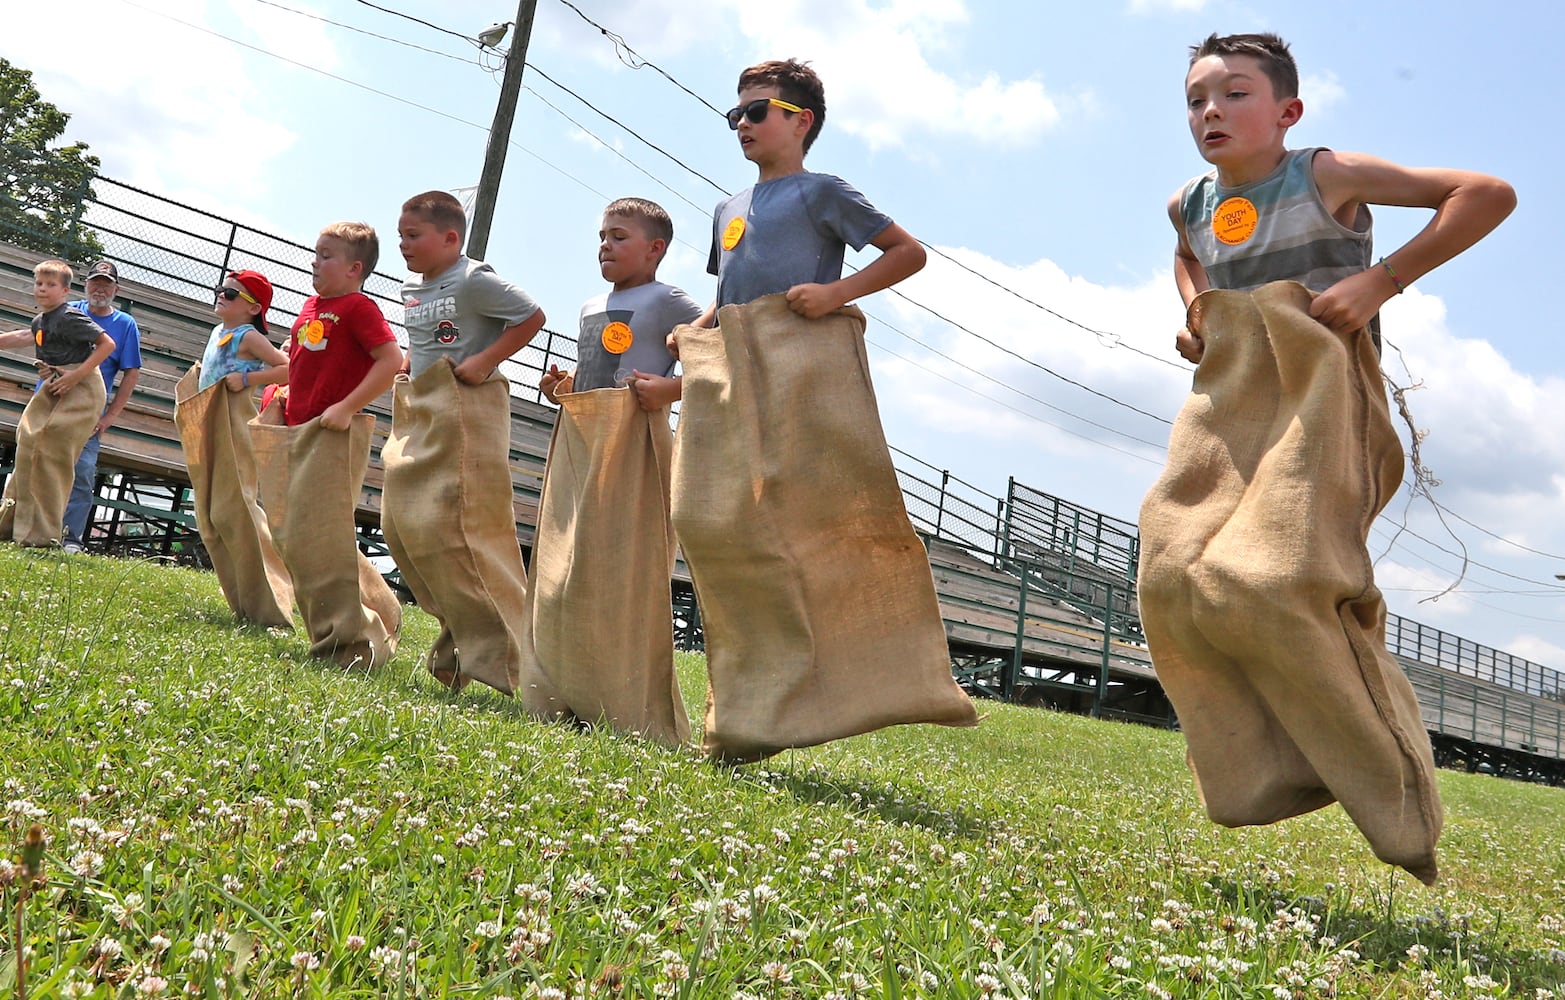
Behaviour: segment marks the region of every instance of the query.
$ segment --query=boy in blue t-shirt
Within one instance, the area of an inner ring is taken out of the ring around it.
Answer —
[[[804,158],[823,126],[826,111],[823,84],[813,69],[795,60],[762,62],[743,71],[739,80],[739,104],[726,115],[731,129],[737,132],[743,155],[758,167],[758,183],[720,203],[714,214],[713,243],[707,271],[719,277],[716,301],[693,324],[710,327],[720,306],[746,303],[770,293],[785,293],[791,310],[805,318],[817,319],[859,298],[889,287],[919,271],[927,258],[923,247],[913,236],[878,210],[850,185],[835,176],[805,171]],[[859,249],[873,244],[882,256],[852,275],[841,276],[846,245]]]

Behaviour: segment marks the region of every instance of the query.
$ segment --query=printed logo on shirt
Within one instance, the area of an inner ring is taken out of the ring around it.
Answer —
[[[450,345],[458,339],[459,331],[455,324],[447,320],[441,320],[436,327],[436,340],[443,345]]]
[[[745,233],[746,225],[744,218],[739,215],[729,221],[722,234],[721,245],[724,251],[731,251],[738,245]]]
[[[601,340],[604,350],[611,354],[617,355],[622,354],[630,348],[634,340],[633,331],[627,323],[616,321],[607,324],[602,331]]]
[[[410,308],[418,306],[421,301],[415,297],[409,297],[404,300],[404,308]]]
[[[412,300],[405,303],[404,323],[409,327],[426,327],[434,326],[442,321],[454,320],[458,315],[455,295],[450,295],[425,301]]]
[[[298,340],[302,347],[312,351],[322,351],[327,348],[330,331],[328,324],[333,324],[340,321],[340,316],[332,313],[322,313],[316,318],[309,320],[299,331]]]
[[[1258,212],[1255,205],[1249,199],[1239,196],[1227,198],[1215,210],[1212,220],[1213,233],[1221,243],[1232,246],[1243,244],[1254,234],[1258,221]]]

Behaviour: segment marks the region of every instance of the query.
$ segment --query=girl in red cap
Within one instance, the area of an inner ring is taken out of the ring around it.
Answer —
[[[213,329],[201,361],[200,390],[223,380],[231,392],[253,391],[256,387],[287,382],[288,357],[265,337],[265,314],[271,303],[273,291],[271,283],[264,275],[252,270],[231,272],[216,289],[214,311],[221,321]]]

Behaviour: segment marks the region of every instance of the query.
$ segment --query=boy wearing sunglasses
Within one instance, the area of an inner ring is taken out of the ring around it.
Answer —
[[[230,273],[214,291],[214,312],[219,318],[212,331],[202,357],[198,389],[203,390],[222,380],[229,392],[253,392],[256,387],[287,382],[289,358],[266,338],[266,315],[274,291],[268,278],[252,269]]]
[[[721,202],[714,215],[713,242],[707,270],[718,277],[717,299],[695,323],[710,327],[720,306],[746,303],[769,294],[784,293],[793,312],[816,320],[857,299],[889,287],[922,269],[927,255],[917,239],[874,207],[860,192],[838,177],[805,171],[804,158],[823,127],[826,112],[823,83],[811,67],[791,59],[765,62],[744,70],[739,79],[739,104],[727,113],[728,127],[737,132],[742,154],[759,168],[757,184]],[[872,244],[882,256],[845,279],[842,275],[845,248],[850,245],[857,250]]]

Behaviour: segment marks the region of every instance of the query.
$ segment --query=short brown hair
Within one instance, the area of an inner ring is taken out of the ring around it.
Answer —
[[[350,258],[364,264],[362,278],[368,278],[378,264],[379,250],[378,237],[374,229],[366,223],[345,221],[330,224],[322,229],[320,235],[337,239],[343,242],[347,248]]]
[[[814,121],[803,142],[804,153],[808,152],[824,124],[826,113],[823,84],[817,73],[806,63],[791,59],[761,62],[741,72],[737,90],[741,92],[748,88],[768,86],[776,87],[780,99],[814,112]]]
[[[70,264],[62,260],[50,259],[38,263],[33,270],[35,278],[47,276],[52,277],[69,289],[74,281],[74,270]]]
[[[1207,56],[1245,55],[1257,59],[1271,83],[1274,97],[1286,100],[1298,97],[1299,83],[1297,66],[1286,42],[1274,33],[1249,33],[1220,36],[1214,32],[1199,44],[1190,47],[1190,65]]]
[[[461,202],[453,195],[446,191],[432,190],[410,197],[402,206],[401,212],[417,214],[442,231],[455,230],[461,240],[466,241],[467,219]]]
[[[614,215],[634,219],[642,224],[645,234],[651,239],[662,239],[666,246],[672,242],[674,229],[671,217],[662,206],[649,200],[635,197],[619,198],[608,205],[602,213],[605,218]]]

